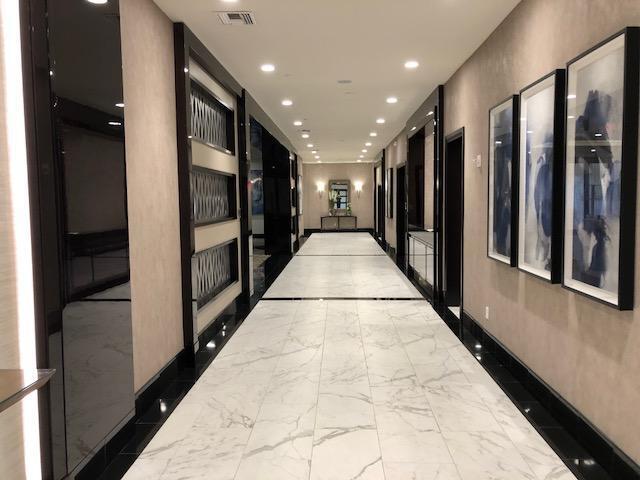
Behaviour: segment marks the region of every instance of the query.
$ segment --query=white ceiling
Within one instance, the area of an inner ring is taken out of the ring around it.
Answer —
[[[407,120],[438,84],[445,82],[487,37],[520,0],[238,0],[232,3],[221,0],[154,0],[173,21],[184,22],[255,99],[292,142],[305,162],[317,162],[306,143],[315,144],[322,162],[354,162],[363,154],[368,162],[401,131]],[[215,12],[224,10],[252,11],[257,23],[252,26],[223,26]],[[259,70],[263,63],[274,63],[277,71],[267,74]],[[416,70],[405,70],[404,63],[408,60],[416,60],[421,64]],[[301,129],[311,129],[311,138],[307,140],[301,138]],[[384,101],[389,96],[397,96],[398,104],[390,105]],[[285,107],[280,103],[285,97],[294,101],[293,106]],[[293,120],[304,120],[303,127],[294,127]],[[378,117],[386,118],[384,126],[375,124]],[[339,84],[337,80],[351,80],[351,84]],[[368,137],[371,131],[378,132],[377,138]],[[364,147],[367,141],[374,143],[371,147]]]

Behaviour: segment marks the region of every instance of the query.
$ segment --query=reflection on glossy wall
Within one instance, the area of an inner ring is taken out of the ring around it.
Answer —
[[[102,5],[70,0],[60,0],[49,4],[50,54],[56,146],[56,172],[59,201],[57,206],[61,244],[63,302],[61,326],[49,336],[51,364],[61,372],[52,388],[54,459],[55,478],[60,478],[67,472],[77,473],[121,424],[132,415],[134,406],[131,315],[124,132],[124,118],[118,1]]]

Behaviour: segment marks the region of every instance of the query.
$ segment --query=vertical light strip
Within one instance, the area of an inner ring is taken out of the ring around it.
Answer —
[[[0,28],[3,50],[2,54],[4,82],[5,125],[7,132],[7,141],[11,194],[12,221],[14,234],[19,341],[20,355],[20,367],[27,370],[36,368],[34,299],[31,244],[30,211],[28,183],[22,68],[20,26],[19,0],[1,0],[0,5]],[[37,394],[31,394],[22,401],[22,421],[25,473],[28,480],[41,479],[38,402]]]

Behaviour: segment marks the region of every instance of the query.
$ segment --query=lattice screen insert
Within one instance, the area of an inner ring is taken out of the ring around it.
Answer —
[[[191,84],[191,135],[205,143],[224,150],[233,153],[234,149],[234,120],[233,111],[225,106],[203,87],[192,79]]]
[[[192,181],[192,196],[194,221],[196,226],[209,224],[233,218],[236,218],[236,179],[235,175],[227,174],[204,168],[194,166],[192,170],[191,183]]]
[[[194,274],[194,284],[198,308],[200,308],[212,300],[228,286],[238,280],[237,255],[237,239],[231,242],[210,248],[196,253],[194,256],[195,269]]]

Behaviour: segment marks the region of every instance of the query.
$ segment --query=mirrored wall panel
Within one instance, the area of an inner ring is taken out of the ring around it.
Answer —
[[[129,255],[123,97],[119,15],[119,2],[112,0],[103,5],[67,0],[49,2],[50,71],[53,96],[51,108],[54,114],[55,156],[55,177],[58,202],[56,206],[61,243],[60,256],[63,305],[59,325],[50,334],[50,361],[58,374],[52,390],[54,461],[55,479],[78,473],[133,414],[134,408],[131,311],[129,281]]]

